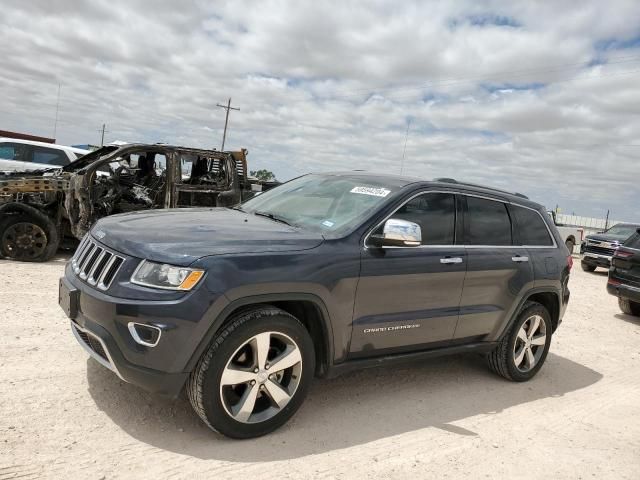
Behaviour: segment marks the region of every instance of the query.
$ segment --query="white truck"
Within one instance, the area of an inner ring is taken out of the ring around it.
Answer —
[[[554,211],[550,211],[546,212],[552,217],[554,224],[559,232],[567,247],[572,255],[574,252],[574,248],[580,245],[584,238],[584,229],[580,227],[566,226],[557,222],[556,215]]]

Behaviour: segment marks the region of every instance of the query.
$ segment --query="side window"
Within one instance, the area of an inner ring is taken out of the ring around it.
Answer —
[[[466,239],[465,243],[469,245],[478,245],[499,246],[512,244],[511,231],[511,224],[506,205],[502,202],[467,196],[467,211],[465,217],[465,235]]]
[[[536,211],[513,205],[509,207],[517,226],[517,237],[521,245],[534,246],[553,246],[553,241],[543,220],[540,215]]]
[[[27,162],[29,161],[29,152],[27,146],[23,144],[9,143],[2,143],[0,146],[0,158],[8,160],[11,160]]]
[[[628,239],[624,244],[624,246],[636,249],[640,249],[640,229],[639,232],[637,232]]]
[[[422,245],[450,245],[454,243],[455,221],[455,198],[453,194],[437,193],[426,193],[410,200],[394,213],[391,218],[405,220],[413,222],[421,226],[422,241]]]
[[[71,162],[64,151],[43,147],[39,147],[33,146],[33,163],[37,163],[55,166],[64,166]]]

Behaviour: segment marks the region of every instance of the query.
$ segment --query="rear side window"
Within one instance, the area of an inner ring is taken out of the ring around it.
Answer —
[[[640,249],[640,232],[637,232],[627,240],[624,244],[624,246],[636,249]]]
[[[517,206],[510,206],[510,210],[515,220],[517,227],[517,237],[521,245],[532,246],[553,246],[553,241],[543,220],[536,211]]]
[[[43,147],[34,147],[33,152],[33,163],[37,163],[50,165],[55,166],[64,166],[71,162],[70,161],[65,152],[61,150],[52,149]]]
[[[454,243],[455,220],[455,200],[453,194],[435,193],[426,193],[410,200],[396,211],[391,218],[404,220],[416,223],[421,227],[422,241],[422,245],[450,245]]]
[[[9,143],[2,143],[0,146],[0,158],[2,159],[27,162],[29,161],[28,149],[27,146],[23,144]]]
[[[466,197],[467,207],[465,218],[465,243],[469,245],[477,245],[500,246],[512,244],[511,231],[511,224],[505,203],[470,196]]]

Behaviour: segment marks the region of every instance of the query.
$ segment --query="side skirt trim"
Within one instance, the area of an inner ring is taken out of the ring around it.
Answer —
[[[445,347],[425,351],[383,356],[366,359],[350,360],[340,364],[330,366],[326,374],[326,378],[333,378],[354,371],[369,368],[373,368],[381,366],[405,364],[436,357],[447,355],[465,353],[487,353],[494,349],[498,344],[498,342],[481,342],[464,345]]]

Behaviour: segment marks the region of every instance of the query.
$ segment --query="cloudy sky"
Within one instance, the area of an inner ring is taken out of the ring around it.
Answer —
[[[0,12],[0,39],[2,50],[0,128],[53,136],[58,84],[62,85],[56,137],[61,144],[99,143],[101,124],[107,123],[106,140],[161,142],[220,148],[225,111],[215,106],[230,97],[241,110],[231,114],[227,148],[248,147],[251,168],[268,168],[282,181],[312,170],[357,169],[431,177],[450,177],[519,191],[550,207],[560,206],[562,212],[603,218],[609,208],[614,219],[640,221],[640,6],[637,0],[527,2],[427,1],[320,1],[202,2],[93,0],[3,0]]]

